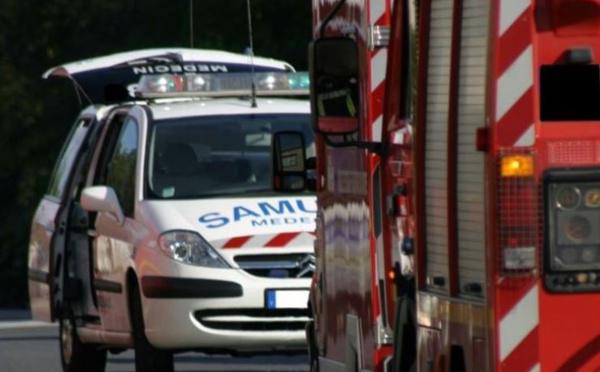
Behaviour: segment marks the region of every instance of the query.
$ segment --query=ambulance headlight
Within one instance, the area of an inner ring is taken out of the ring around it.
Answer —
[[[230,267],[224,259],[217,253],[215,249],[198,234],[190,231],[170,231],[161,235],[159,239],[159,246],[162,252],[169,257],[179,262],[192,265],[216,268],[226,268]]]

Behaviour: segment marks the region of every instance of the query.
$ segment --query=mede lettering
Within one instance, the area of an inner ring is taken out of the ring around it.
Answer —
[[[301,223],[306,224],[310,224],[314,222],[314,219],[307,217],[301,217],[300,220]]]
[[[263,220],[252,220],[252,225],[253,227],[264,226],[268,226],[268,221],[265,219],[261,219]]]

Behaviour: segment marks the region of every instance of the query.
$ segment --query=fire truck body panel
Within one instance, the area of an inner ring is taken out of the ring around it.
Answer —
[[[487,352],[488,314],[484,305],[452,299],[430,294],[422,291],[419,295],[417,314],[419,323],[418,334],[418,368],[429,371],[431,367],[446,362],[444,358],[437,360],[437,356],[445,353],[449,345],[465,345],[462,349],[464,363],[467,371],[484,371],[489,369],[487,362],[489,353]]]
[[[340,148],[326,145],[323,138],[317,138],[317,173],[322,177],[317,193],[319,207],[316,249],[319,263],[314,279],[311,301],[315,314],[316,338],[319,350],[321,370],[354,367],[365,370],[381,370],[383,361],[390,353],[390,318],[382,308],[387,308],[391,291],[385,282],[385,274],[390,264],[384,261],[384,219],[383,215],[381,166],[379,157],[357,147]],[[328,20],[339,1],[314,1],[313,6],[314,38],[353,38],[357,44],[358,79],[361,99],[358,103],[358,120],[362,123],[358,140],[381,142],[383,129],[383,105],[387,57],[387,49],[379,35],[381,30],[386,31],[390,22],[391,4],[389,0],[349,0]]]
[[[365,356],[369,354],[368,337],[372,335],[373,345],[381,346],[381,324],[390,326],[389,316],[395,309],[393,291],[386,277],[399,252],[413,237],[416,255],[418,370],[486,371],[597,370],[600,366],[597,308],[600,285],[600,235],[593,226],[600,221],[596,207],[600,209],[600,135],[596,126],[600,118],[600,70],[596,56],[600,55],[600,1],[534,0],[398,0],[396,6],[418,9],[418,65],[407,69],[401,54],[414,47],[401,31],[410,21],[396,9],[389,48],[372,48],[371,29],[360,26],[365,22],[387,22],[389,15],[373,18],[373,5],[379,2],[348,1],[322,31],[320,27],[338,2],[314,1],[315,37],[355,36],[359,46],[361,102],[359,141],[384,142],[389,153],[381,160],[372,147],[359,151],[358,146],[341,149],[320,144],[319,173],[324,176],[319,202],[322,214],[318,223],[324,233],[319,242],[321,272],[315,278],[312,301],[329,301],[331,307],[323,312],[316,303],[322,361],[339,367],[354,361],[347,356],[360,344]],[[362,281],[348,280],[355,263],[345,260],[336,279],[346,278],[344,284],[324,284],[333,277],[327,270],[356,247],[357,231],[330,245],[327,231],[352,227],[350,203],[358,201],[369,226],[369,254],[371,277]],[[412,131],[403,112],[410,104],[400,92],[409,76],[417,76],[416,120]],[[360,197],[328,186],[342,181],[347,170],[360,172],[367,191]],[[329,291],[345,291],[345,299],[357,294],[367,311],[350,313],[332,292],[318,294],[321,285]],[[373,368],[382,367],[385,346],[376,349]],[[357,318],[361,321],[358,333],[348,328]],[[359,367],[371,368],[367,360],[359,356]],[[381,70],[387,65],[386,77],[378,77]],[[322,334],[327,324],[333,336]],[[355,292],[359,283],[370,285]],[[371,328],[363,322],[373,318]],[[357,341],[347,341],[352,333]]]
[[[355,149],[346,149],[328,149],[328,158],[331,163],[328,169],[331,173],[327,175],[326,190],[321,191],[320,205],[319,226],[323,227],[318,241],[321,245],[317,247],[321,264],[318,268],[319,286],[321,293],[316,297],[322,299],[318,327],[325,338],[322,348],[326,358],[344,362],[349,342],[354,347],[373,347],[373,326],[371,322],[359,322],[362,342],[357,345],[356,340],[347,340],[347,324],[348,316],[352,316],[356,319],[370,319],[371,315],[370,309],[371,299],[369,294],[372,280],[369,241],[369,213],[367,197],[367,176],[362,152]],[[365,360],[367,369],[371,361]]]
[[[594,214],[598,157],[597,102],[600,2],[533,1],[431,0],[421,2],[420,106],[415,137],[416,189],[425,191],[416,194],[418,271],[419,369],[437,365],[452,371],[460,360],[466,370],[597,370],[599,323],[595,314],[597,299],[596,234],[583,229],[581,237],[572,231],[597,219]],[[570,209],[560,205],[559,194],[563,189],[576,190],[579,204]],[[522,167],[531,167],[523,173],[511,173],[510,164],[516,161]]]
[[[418,112],[415,133],[416,204],[417,220],[416,248],[418,257],[417,281],[419,289],[417,304],[418,369],[425,370],[433,367],[437,368],[476,371],[488,370],[490,316],[486,301],[486,258],[484,249],[486,242],[486,190],[484,154],[477,151],[475,132],[486,123],[486,100],[489,46],[489,1],[473,0],[456,1],[448,0],[421,1],[419,23],[420,37]]]

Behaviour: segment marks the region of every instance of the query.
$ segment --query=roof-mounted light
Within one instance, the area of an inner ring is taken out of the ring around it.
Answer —
[[[219,73],[176,75],[167,74],[157,75],[146,75],[142,77],[136,90],[136,96],[146,98],[187,97],[191,96],[210,97],[224,97],[247,96],[251,95],[252,76],[254,79],[257,96],[278,96],[309,95],[309,78],[307,72],[295,72],[291,73],[275,72],[267,72],[265,73]]]

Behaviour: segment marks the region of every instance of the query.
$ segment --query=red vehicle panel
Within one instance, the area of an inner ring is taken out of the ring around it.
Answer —
[[[594,314],[600,300],[600,235],[593,226],[600,221],[600,35],[600,0],[398,0],[393,15],[387,1],[366,1],[313,1],[315,39],[348,38],[357,41],[360,95],[357,134],[334,137],[321,132],[318,172],[322,177],[319,199],[321,214],[320,269],[312,300],[327,305],[313,305],[325,371],[349,365],[348,351],[359,346],[358,367],[373,370],[386,370],[390,349],[384,333],[394,328],[400,302],[396,301],[398,266],[412,248],[416,254],[416,362],[420,370],[482,371],[593,370],[600,368],[600,322]],[[373,48],[373,29],[392,23],[388,47]],[[398,345],[404,336],[396,330],[394,342]],[[355,332],[348,329],[358,318],[360,324]],[[396,361],[403,358],[401,347],[396,349]],[[348,337],[358,332],[356,340],[349,343]]]

